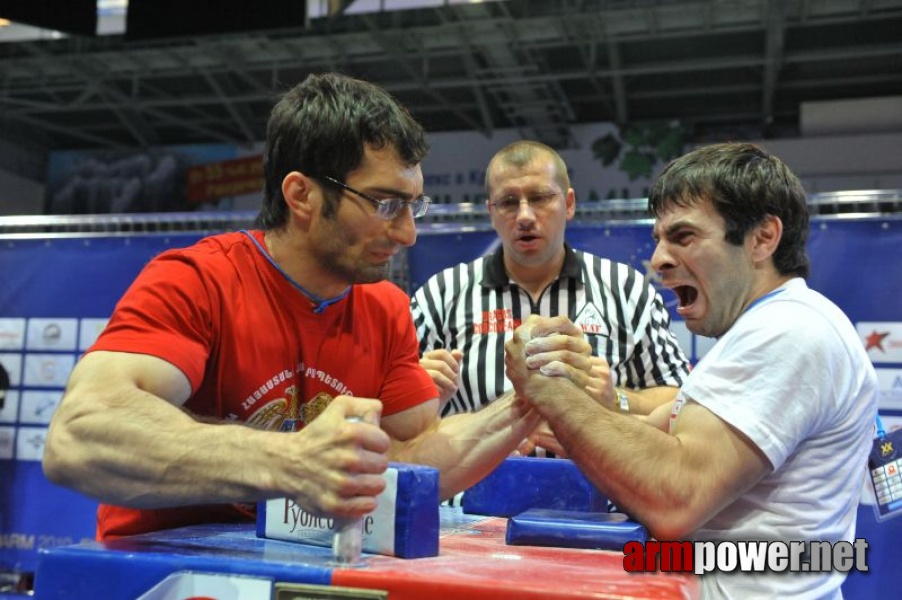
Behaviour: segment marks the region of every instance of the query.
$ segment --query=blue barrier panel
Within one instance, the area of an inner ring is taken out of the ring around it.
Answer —
[[[902,588],[902,570],[898,567],[902,556],[902,518],[881,522],[876,521],[872,505],[861,505],[858,510],[856,537],[868,540],[867,561],[870,570],[866,572],[851,571],[842,587],[845,600],[870,600],[876,598],[893,598]]]
[[[48,483],[40,471],[44,433],[74,361],[96,337],[122,293],[149,259],[166,248],[186,246],[203,236],[197,232],[106,236],[100,234],[77,238],[0,239],[0,362],[11,375],[11,387],[0,413],[0,571],[34,571],[37,549],[94,536],[94,502]],[[843,219],[823,217],[813,219],[809,246],[812,262],[810,285],[835,301],[857,326],[881,377],[881,411],[890,428],[902,425],[902,268],[902,217],[894,216]],[[492,229],[449,225],[433,232],[424,227],[416,246],[408,251],[408,279],[414,289],[439,269],[474,258],[494,248],[495,235]],[[648,264],[654,248],[649,221],[599,223],[571,223],[566,236],[575,247],[633,265],[655,281]],[[850,577],[848,586],[866,585],[889,596],[899,587],[899,574],[889,566],[902,560],[902,548],[898,543],[902,519],[862,526],[862,533],[880,553],[871,552],[872,573]],[[700,357],[709,342],[681,332],[693,359]],[[670,306],[674,295],[665,290],[661,293]]]
[[[881,412],[889,430],[902,426],[902,216],[888,216],[847,218],[817,217],[812,218],[808,248],[812,263],[809,285],[834,301],[857,326],[871,358],[877,368],[881,384]],[[858,536],[867,539],[871,546],[868,556],[871,566],[870,573],[852,573],[844,587],[847,598],[893,597],[902,584],[902,572],[894,566],[902,562],[902,518],[880,523],[875,522],[872,505],[863,505],[859,510]],[[651,236],[651,221],[613,222],[607,223],[571,223],[565,238],[576,248],[634,266],[656,284],[656,276],[649,266],[655,244]],[[471,260],[495,248],[491,230],[479,232],[478,244],[459,234],[457,241],[447,230],[438,235],[425,232],[419,236],[416,248],[420,261],[410,263],[410,281],[422,283],[436,270]],[[674,318],[674,330],[693,362],[698,360],[714,341],[690,334],[674,313],[674,293],[658,287]]]
[[[188,245],[200,238],[199,234],[186,234],[26,239],[10,239],[0,242],[0,363],[10,375],[10,388],[0,412],[0,572],[34,572],[38,550],[94,538],[96,502],[50,483],[43,475],[40,463],[47,425],[60,400],[69,372],[80,354],[89,346],[105,323],[120,296],[151,257],[168,248]]]

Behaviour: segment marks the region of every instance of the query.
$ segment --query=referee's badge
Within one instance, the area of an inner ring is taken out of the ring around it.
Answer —
[[[595,305],[591,303],[587,303],[578,313],[575,320],[575,324],[581,328],[585,334],[600,335],[609,335],[610,333],[608,326],[602,317],[601,313]]]

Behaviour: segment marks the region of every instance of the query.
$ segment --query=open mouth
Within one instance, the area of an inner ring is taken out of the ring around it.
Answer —
[[[679,308],[686,308],[692,305],[698,297],[698,290],[692,286],[682,285],[674,288],[673,289],[679,300]]]

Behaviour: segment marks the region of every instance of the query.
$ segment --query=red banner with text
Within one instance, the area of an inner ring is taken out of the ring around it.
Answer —
[[[187,176],[187,200],[194,205],[223,198],[257,192],[263,189],[264,183],[262,164],[262,156],[255,155],[241,158],[195,166],[188,169]]]

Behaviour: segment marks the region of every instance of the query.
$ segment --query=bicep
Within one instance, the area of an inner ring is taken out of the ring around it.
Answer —
[[[636,414],[637,418],[666,433],[669,433],[669,426],[673,403],[669,402],[660,405],[646,415]]]
[[[634,399],[637,401],[634,408],[631,401],[630,411],[635,413],[648,415],[657,410],[662,406],[667,406],[668,410],[676,396],[678,388],[671,386],[656,386],[645,388],[630,390],[634,395]]]
[[[404,442],[412,439],[429,430],[437,427],[439,420],[438,412],[439,402],[436,398],[381,419],[381,427],[393,440]]]
[[[683,465],[697,492],[703,515],[712,516],[737,499],[773,470],[771,463],[764,453],[744,434],[718,417],[708,409],[690,401],[681,410],[675,424],[673,432],[683,450]]]
[[[94,392],[90,395],[107,396],[109,392],[114,390],[137,389],[163,399],[176,406],[182,406],[191,395],[191,385],[186,375],[171,363],[151,355],[121,352],[95,351],[84,356],[74,368],[66,392],[85,391]]]

